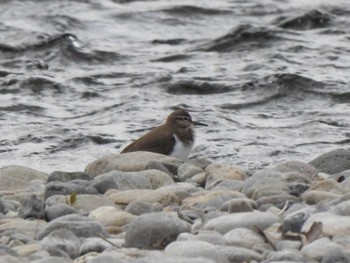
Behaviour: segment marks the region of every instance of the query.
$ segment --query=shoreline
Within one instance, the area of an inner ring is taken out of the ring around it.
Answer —
[[[256,171],[249,171],[236,166],[217,162],[194,164],[192,160],[187,161],[147,152],[138,152],[123,154],[109,154],[90,163],[84,171],[76,172],[57,171],[48,174],[22,166],[0,167],[0,260],[18,262],[113,262],[175,262],[276,262],[280,261],[297,262],[334,262],[341,259],[350,261],[350,200],[350,150],[338,149],[323,154],[308,163],[290,160]]]

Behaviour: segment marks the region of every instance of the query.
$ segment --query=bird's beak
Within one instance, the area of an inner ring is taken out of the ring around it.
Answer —
[[[209,125],[199,122],[193,121],[193,123],[192,121],[193,125],[202,126],[207,126]]]

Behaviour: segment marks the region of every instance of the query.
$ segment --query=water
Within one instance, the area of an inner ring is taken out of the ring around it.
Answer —
[[[172,110],[178,107],[188,109],[194,118],[210,126],[197,129],[197,143],[191,158],[202,158],[257,169],[284,160],[309,161],[320,154],[339,147],[348,147],[350,139],[349,125],[350,107],[349,73],[350,63],[350,9],[347,1],[295,1],[291,0],[245,1],[224,0],[218,1],[114,1],[110,0],[98,1],[13,1],[0,2],[0,133],[0,166],[15,164],[27,166],[46,172],[83,170],[89,162],[107,153],[114,153],[153,126],[161,124]]]

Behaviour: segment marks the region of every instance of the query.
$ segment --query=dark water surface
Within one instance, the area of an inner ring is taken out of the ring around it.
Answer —
[[[347,0],[322,1],[291,0],[219,1],[117,1],[107,0],[63,1],[59,0],[23,1],[0,1],[0,166],[18,164],[49,172],[56,170],[81,170],[91,161],[107,153],[119,152],[119,148],[144,133],[149,127],[160,124],[175,107],[189,109],[194,119],[207,123],[209,127],[197,129],[197,143],[192,156],[254,168],[259,168],[278,161],[294,159],[308,161],[320,154],[338,147],[348,147],[350,140],[349,122],[350,110],[350,6]]]

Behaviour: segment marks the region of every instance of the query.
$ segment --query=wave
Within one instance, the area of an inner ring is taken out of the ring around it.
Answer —
[[[253,48],[259,48],[263,47],[270,46],[272,41],[273,42],[284,39],[283,38],[280,33],[282,33],[282,29],[266,27],[261,26],[257,27],[249,24],[243,24],[233,29],[227,34],[223,36],[213,40],[207,43],[202,44],[194,48],[193,47],[193,51],[203,51],[230,52],[242,48],[246,49]]]
[[[319,28],[324,28],[329,26],[332,25],[333,21],[334,21],[335,17],[330,14],[327,13],[316,9],[317,10],[312,10],[302,15],[290,18],[284,19],[277,25],[280,27],[285,29],[302,30],[307,30]],[[280,21],[283,18],[279,18]]]
[[[37,42],[38,43],[25,44],[18,46],[13,46],[0,43],[0,57],[7,59],[12,59],[21,56],[26,55],[26,57],[31,57],[37,60],[40,59],[46,62],[50,62],[57,60],[63,64],[72,63],[105,63],[115,62],[116,60],[120,60],[122,56],[118,53],[98,50],[86,50],[78,46],[78,37],[72,34],[67,33],[48,37],[47,37]]]
[[[166,88],[166,91],[171,94],[211,94],[228,92],[228,91],[232,90],[232,87],[222,84],[195,81],[191,80],[182,80],[184,81],[179,81],[174,83],[170,83]]]

